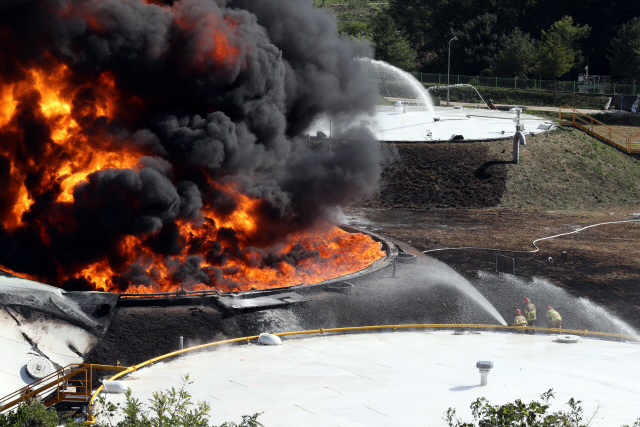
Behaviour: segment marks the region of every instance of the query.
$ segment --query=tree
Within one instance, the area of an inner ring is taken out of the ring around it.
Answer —
[[[573,66],[575,59],[575,54],[562,39],[558,33],[545,33],[543,30],[543,40],[538,49],[536,57],[536,72],[543,77],[552,77],[554,81],[554,100],[556,96],[556,79],[569,71]]]
[[[542,41],[538,49],[536,57],[536,71],[540,76],[553,78],[554,82],[554,100],[556,96],[556,82],[557,78],[562,76],[572,69],[577,63],[581,61],[581,52],[578,48],[578,42],[589,34],[591,28],[587,25],[582,27],[573,25],[572,17],[566,16],[560,20],[554,23],[548,31],[542,31]]]
[[[611,55],[609,59],[613,76],[622,79],[628,79],[633,85],[640,77],[640,17],[636,17],[621,26],[616,37],[612,39],[610,50]]]
[[[187,374],[181,378],[182,382],[180,389],[173,387],[167,390],[154,392],[150,401],[150,410],[145,410],[143,405],[139,400],[132,397],[131,389],[127,389],[125,393],[126,402],[122,411],[125,419],[117,424],[118,427],[156,427],[160,426],[171,427],[208,427],[208,420],[209,404],[205,402],[198,402],[196,408],[192,408],[191,395],[186,391],[186,386],[192,383]],[[101,397],[101,404],[105,408],[100,414],[112,427],[114,418],[120,409],[119,404],[107,403]]]
[[[456,70],[455,74],[485,74],[491,63],[492,58],[496,55],[498,48],[497,44],[499,37],[497,29],[497,15],[488,13],[484,13],[462,24],[460,30],[455,30],[453,34],[459,39],[452,44],[452,69]]]
[[[591,31],[591,29],[588,24],[581,27],[573,24],[573,18],[569,16],[564,16],[562,19],[552,24],[550,30],[560,35],[562,39],[575,54],[575,62],[578,64],[584,61],[580,47],[581,41],[589,35]]]
[[[383,10],[377,13],[371,18],[367,28],[369,29],[370,39],[375,48],[375,58],[386,62],[397,67],[407,71],[414,70],[416,65],[416,53],[398,29],[392,17]]]
[[[494,29],[494,34],[500,37],[513,31],[516,26],[535,39],[541,39],[542,30],[548,30],[555,22],[566,20],[562,16],[571,15],[574,23],[587,24],[593,30],[589,32],[587,43],[577,47],[584,52],[576,54],[575,64],[580,64],[582,55],[589,54],[589,65],[600,74],[608,74],[609,61],[603,53],[608,50],[612,39],[623,24],[634,17],[640,16],[638,2],[626,0],[595,0],[589,1],[577,0],[389,0],[389,12],[416,52],[421,71],[438,72],[446,72],[447,66],[448,40],[453,36],[451,30],[458,32],[464,30],[465,25],[485,14],[495,15],[497,19]],[[455,57],[452,50],[452,71],[457,73],[459,68],[453,66],[463,46],[455,41],[456,45]],[[477,63],[472,72],[468,64],[463,64],[470,75],[482,71],[483,63]],[[581,29],[585,27],[573,27]]]
[[[501,49],[493,59],[491,67],[493,74],[502,76],[526,78],[530,76],[533,71],[533,67],[536,57],[536,41],[530,37],[529,33],[524,33],[517,27],[508,35],[503,35],[500,40]]]
[[[341,24],[338,33],[343,36],[348,36],[354,39],[362,39],[370,36],[370,31],[365,22],[357,21],[349,21]]]
[[[452,30],[460,29],[464,23],[485,12],[486,3],[474,0],[390,0],[388,12],[409,41],[411,46],[416,52],[421,69],[431,69],[435,71],[446,71],[447,65],[448,42],[453,37]]]

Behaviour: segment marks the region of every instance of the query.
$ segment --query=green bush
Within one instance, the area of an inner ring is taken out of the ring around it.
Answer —
[[[47,407],[39,401],[33,400],[29,400],[19,405],[16,409],[4,414],[0,414],[0,427],[55,427],[60,426],[61,422],[55,409]],[[67,425],[74,425],[74,423],[69,421]]]
[[[166,390],[154,392],[149,402],[150,404],[148,409],[137,399],[133,397],[130,388],[125,393],[125,405],[121,408],[119,403],[115,404],[106,401],[103,396],[99,399],[103,409],[98,415],[111,427],[209,427],[208,416],[210,405],[206,402],[197,402],[194,408],[191,395],[185,388],[190,384],[189,375],[181,377],[182,383],[179,389],[172,387]],[[262,414],[258,413],[250,416],[244,415],[240,424],[226,422],[218,427],[264,427],[256,418]],[[124,419],[116,423],[114,419],[119,418],[122,413]]]
[[[551,389],[541,395],[540,401],[533,401],[528,404],[523,403],[519,398],[513,403],[491,406],[486,398],[482,397],[471,403],[471,408],[474,419],[472,423],[463,422],[457,417],[455,409],[449,407],[444,418],[449,427],[471,427],[475,426],[486,427],[519,427],[523,426],[532,427],[584,427],[588,426],[596,414],[597,410],[586,420],[580,402],[572,398],[568,401],[569,411],[560,411],[552,413],[547,413],[549,406],[549,400],[554,397],[553,390]],[[631,426],[626,425],[622,427],[640,427],[640,418]]]

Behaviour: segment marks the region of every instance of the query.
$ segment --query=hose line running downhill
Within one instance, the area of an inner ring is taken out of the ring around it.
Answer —
[[[422,251],[422,253],[426,253],[440,251],[452,250],[473,249],[495,251],[507,252],[522,253],[534,253],[539,251],[539,247],[535,243],[540,241],[547,240],[555,238],[580,232],[587,229],[603,225],[617,224],[621,223],[640,222],[640,220],[625,220],[621,221],[618,221],[599,223],[591,225],[569,232],[559,234],[551,236],[540,238],[533,241],[532,244],[535,248],[535,250],[520,250],[498,249],[493,248],[471,247],[443,248],[438,249],[434,249]]]

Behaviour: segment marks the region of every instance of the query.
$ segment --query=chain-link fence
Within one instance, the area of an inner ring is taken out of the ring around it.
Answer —
[[[529,90],[554,91],[554,84],[553,80],[512,78],[477,76],[455,75],[450,75],[439,73],[415,73],[415,77],[422,83],[440,85],[447,85],[447,77],[449,77],[449,85],[465,84],[469,84],[479,88],[498,88]],[[556,81],[557,91],[577,93],[590,93],[628,95],[637,95],[640,91],[640,85],[622,84],[611,83],[603,84],[586,84],[582,82],[572,81]]]

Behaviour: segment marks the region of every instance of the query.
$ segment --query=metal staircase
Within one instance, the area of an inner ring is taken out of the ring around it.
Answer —
[[[594,136],[603,140],[628,153],[633,154],[640,153],[640,135],[628,135],[591,117],[572,107],[562,105],[559,109],[559,123],[561,124],[574,126]]]
[[[94,378],[94,371],[98,370],[117,371],[124,371],[128,367],[105,365],[79,363],[68,365],[0,399],[0,411],[5,411],[25,401],[32,399],[41,400],[44,405],[48,407],[64,402],[69,403],[86,404],[92,396],[92,382]]]

